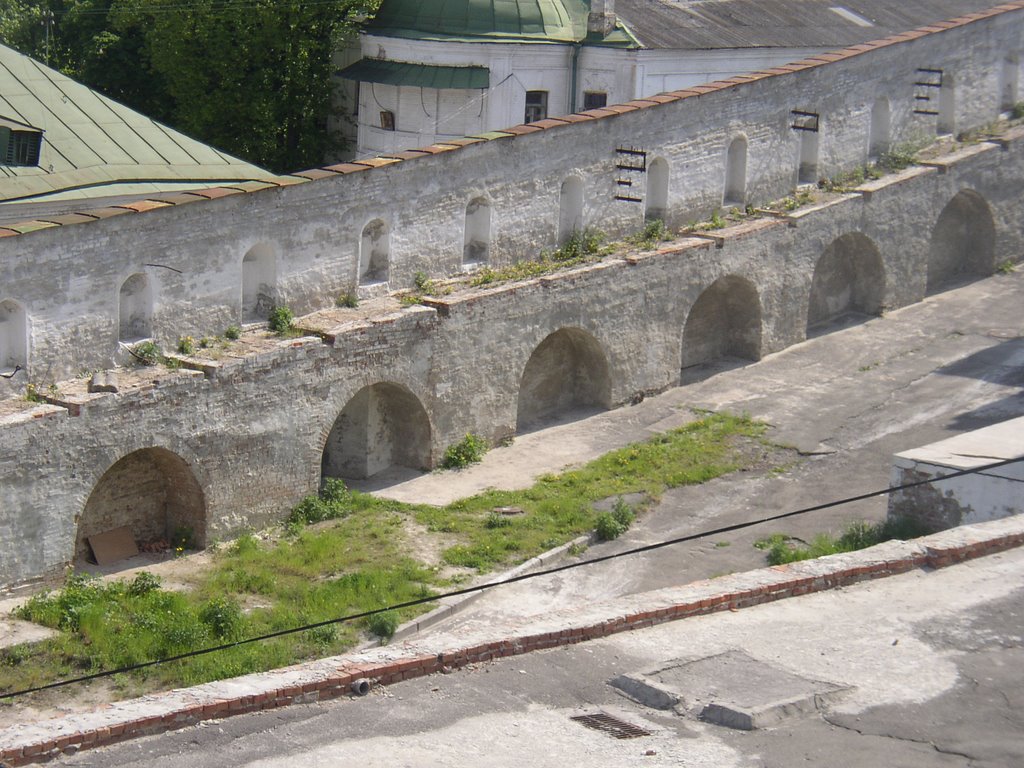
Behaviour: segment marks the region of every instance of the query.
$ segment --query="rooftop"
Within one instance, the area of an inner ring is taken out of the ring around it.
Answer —
[[[213,186],[219,183],[274,179],[272,174],[179,133],[128,108],[10,48],[0,45],[0,125],[10,130],[43,134],[38,161],[30,164],[0,164],[0,203],[23,200],[43,200],[59,194],[67,197],[71,189],[75,198],[106,197],[132,188],[123,185],[144,185],[147,190],[172,191]]]

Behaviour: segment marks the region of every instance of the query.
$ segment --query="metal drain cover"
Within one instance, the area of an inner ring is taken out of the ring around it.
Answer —
[[[650,732],[639,726],[627,722],[604,712],[572,716],[570,719],[592,729],[597,730],[612,736],[617,739],[628,739],[649,736]]]

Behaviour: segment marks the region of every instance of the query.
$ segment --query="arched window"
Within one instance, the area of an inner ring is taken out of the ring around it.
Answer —
[[[481,197],[470,201],[466,209],[463,261],[466,265],[487,263],[489,255],[490,230],[491,222],[489,201]]]
[[[276,302],[276,260],[272,247],[261,244],[253,247],[244,256],[242,262],[242,297],[241,302],[243,322],[258,322],[267,320]]]
[[[890,133],[891,129],[890,106],[887,98],[878,98],[872,107],[868,150],[869,158],[875,159],[889,150],[890,146]]]
[[[747,142],[746,138],[740,136],[733,139],[729,145],[726,158],[726,179],[723,200],[724,204],[732,204],[743,207],[746,200],[746,180]]]
[[[582,179],[576,176],[571,176],[562,183],[560,194],[558,240],[559,244],[564,243],[572,237],[573,233],[583,229],[583,210],[584,204]]]
[[[362,232],[359,255],[359,284],[364,285],[386,283],[389,279],[390,241],[387,223],[381,219],[374,219],[365,226]]]
[[[137,273],[127,278],[122,284],[119,292],[118,333],[119,340],[125,342],[138,341],[152,336],[153,293],[150,279],[145,274]]]
[[[648,169],[647,180],[647,189],[645,209],[645,221],[660,220],[664,221],[667,215],[669,178],[669,164],[664,158],[656,158],[651,163]]]
[[[18,303],[12,300],[5,300],[0,305],[0,372],[9,373],[18,367],[27,369],[28,348],[27,318],[24,308]]]

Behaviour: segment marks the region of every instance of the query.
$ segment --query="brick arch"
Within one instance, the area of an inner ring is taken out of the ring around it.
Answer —
[[[689,311],[683,330],[681,361],[682,370],[729,358],[759,360],[761,356],[762,312],[758,291],[748,279],[734,275],[728,275],[719,278],[702,292]]]
[[[611,406],[611,383],[607,356],[600,342],[590,333],[580,328],[563,328],[548,335],[534,350],[526,364],[520,380],[517,414],[517,431],[523,431],[538,427],[545,422],[578,409],[588,407],[606,409]]]
[[[369,478],[393,466],[400,466],[423,471],[431,467],[432,428],[429,416],[417,395],[403,385],[391,382],[379,382],[361,387],[345,404],[335,419],[324,442],[321,458],[321,480],[331,477],[353,480]]]
[[[170,540],[179,527],[190,528],[195,546],[202,547],[206,545],[207,505],[204,491],[188,462],[172,451],[159,447],[148,447],[126,454],[111,465],[93,487],[78,520],[74,558],[83,562],[89,553],[87,537],[126,525],[138,543],[160,539]]]
[[[874,242],[862,233],[852,232],[836,238],[824,250],[815,265],[808,304],[807,321],[808,330],[851,312],[869,315],[877,315],[881,313],[885,287],[885,274],[882,256]]]
[[[962,189],[941,210],[932,232],[929,251],[926,289],[929,294],[942,290],[970,276],[990,276],[994,270],[995,248],[995,225],[988,202],[977,192],[971,189]]]

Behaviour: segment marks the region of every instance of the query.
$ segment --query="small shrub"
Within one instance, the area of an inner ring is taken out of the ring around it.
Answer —
[[[612,514],[616,521],[626,529],[630,527],[635,519],[635,512],[633,508],[620,497],[619,497],[613,505]]]
[[[292,329],[294,321],[294,315],[292,311],[289,307],[282,305],[274,308],[271,312],[268,319],[270,331],[280,334],[286,333]]]
[[[388,610],[369,616],[367,622],[369,631],[384,643],[390,640],[394,635],[399,625],[399,615],[394,611]]]
[[[715,210],[712,215],[708,223],[708,229],[714,230],[723,228],[727,225],[725,219],[721,216],[721,212],[719,210]]]
[[[889,150],[881,154],[876,162],[876,166],[887,172],[895,172],[903,170],[916,163],[918,147],[912,144],[905,144],[893,147]]]
[[[145,341],[137,344],[131,348],[132,355],[144,365],[149,366],[154,366],[162,362],[163,356],[159,346],[154,341]]]
[[[176,553],[181,554],[186,550],[195,549],[194,532],[190,526],[184,525],[180,525],[175,528],[171,538],[171,543]]]
[[[621,524],[610,512],[603,512],[596,517],[595,530],[599,539],[603,541],[608,541],[616,539],[626,531],[626,527]]]
[[[347,499],[349,495],[349,491],[343,480],[336,478],[327,478],[324,482],[324,486],[320,493],[320,497],[327,502],[339,502]]]
[[[234,324],[227,327],[224,333],[225,338],[229,340],[237,340],[240,338],[242,331],[240,326]]]
[[[508,527],[512,526],[513,523],[510,517],[494,511],[491,511],[486,518],[484,525],[486,529],[495,529]]]
[[[644,248],[651,248],[663,241],[669,239],[669,232],[662,219],[655,219],[646,223],[643,229],[632,237],[631,240],[634,244]]]
[[[312,628],[305,633],[310,642],[322,648],[328,647],[336,641],[338,636],[337,624],[327,624],[322,626]]]
[[[142,570],[128,585],[127,590],[128,595],[134,597],[141,597],[156,591],[160,589],[161,582],[158,576]]]
[[[358,297],[356,293],[349,291],[339,295],[336,301],[336,306],[343,308],[351,308],[353,309],[358,307],[359,303]]]
[[[421,292],[429,292],[429,288],[432,286],[432,282],[427,274],[421,271],[417,271],[414,275],[414,283],[416,288]]]
[[[1013,273],[1015,266],[1013,260],[1005,260],[996,266],[995,270],[997,274],[1006,275]]]
[[[575,261],[598,253],[605,239],[604,233],[597,229],[588,227],[583,230],[574,230],[566,242],[552,254],[552,259],[557,262]]]
[[[29,382],[25,387],[25,400],[34,403],[43,403],[47,402],[46,398],[40,393],[38,385]]]
[[[479,462],[486,453],[489,447],[487,441],[481,436],[468,432],[461,441],[448,447],[441,462],[441,466],[446,469],[452,469],[463,468],[473,463]]]
[[[180,354],[189,355],[193,355],[196,351],[197,347],[195,339],[190,336],[180,336],[177,345],[177,350]]]
[[[1024,102],[1016,102],[1012,107],[1010,111],[1010,118],[1016,120],[1024,118]]]
[[[199,610],[199,620],[208,627],[211,633],[217,638],[223,640],[231,640],[237,638],[241,632],[243,620],[241,610],[236,603],[227,598],[219,597],[209,601]]]

